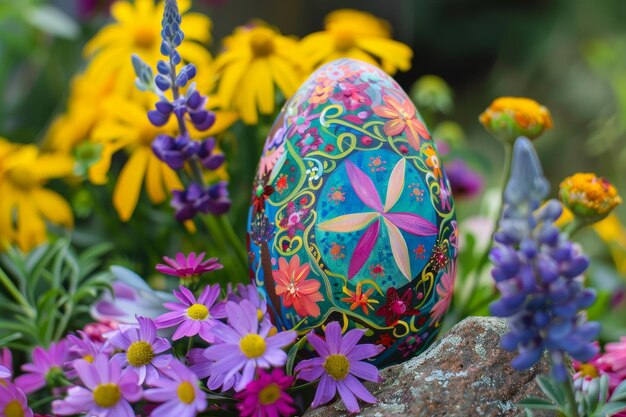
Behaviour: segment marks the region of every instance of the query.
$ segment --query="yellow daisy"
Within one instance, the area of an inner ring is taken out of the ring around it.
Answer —
[[[111,7],[111,14],[114,21],[99,31],[85,46],[84,55],[92,60],[89,65],[94,72],[94,76],[106,78],[109,74],[115,74],[117,81],[115,85],[120,95],[132,94],[135,90],[134,82],[135,76],[131,61],[132,54],[137,54],[148,64],[154,68],[158,60],[163,58],[160,53],[161,37],[161,23],[164,5],[163,0],[157,3],[153,0],[135,0],[133,4],[128,1],[116,1]],[[185,35],[185,42],[177,49],[184,61],[194,63],[199,70],[208,67],[211,61],[211,55],[202,44],[207,44],[210,40],[211,21],[208,17],[198,13],[190,13],[191,0],[178,0],[179,9],[183,17],[181,28]],[[198,83],[200,87],[204,81],[198,76]]]
[[[297,42],[293,39],[282,35],[274,29],[261,22],[257,22],[251,27],[238,27],[231,36],[226,37],[223,42],[224,49],[214,62],[219,83],[217,92],[221,105],[238,111],[241,118],[246,124],[254,124],[258,122],[258,113],[269,115],[275,111],[275,84],[285,98],[289,98],[296,90],[302,80],[301,61]]]
[[[68,227],[73,227],[73,216],[69,204],[58,194],[44,187],[47,181],[51,179],[64,177],[72,173],[73,163],[71,158],[64,154],[40,153],[36,145],[7,145],[5,141],[0,148],[1,166],[0,173],[0,229],[5,233],[4,238],[16,243],[24,251],[29,251],[46,240],[46,220],[52,223]],[[5,151],[10,148],[10,157],[2,157],[2,147]]]
[[[378,18],[372,14],[351,9],[343,9],[332,12],[326,16],[324,31],[312,33],[303,38],[300,44],[303,54],[311,66],[317,66],[336,59],[345,57],[357,59],[380,66],[383,70],[392,75],[398,70],[405,71],[409,69],[411,65],[412,51],[410,47],[400,42],[391,39],[391,31],[388,22]]]

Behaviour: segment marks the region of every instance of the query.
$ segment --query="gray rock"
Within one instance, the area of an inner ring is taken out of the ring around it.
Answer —
[[[519,416],[523,411],[514,404],[529,396],[543,396],[534,380],[538,374],[547,373],[549,366],[545,358],[532,369],[522,372],[516,371],[509,365],[514,356],[499,347],[500,337],[508,330],[506,320],[488,317],[469,317],[454,327],[432,346],[420,355],[404,363],[386,368],[381,373],[385,381],[380,384],[368,384],[368,388],[380,401],[373,405],[362,403],[359,416],[370,417],[413,416],[417,417],[460,416]],[[335,417],[348,415],[344,406],[338,401],[333,404],[307,411],[304,417]]]

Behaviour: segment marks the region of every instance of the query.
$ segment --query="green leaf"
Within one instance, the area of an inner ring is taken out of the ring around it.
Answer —
[[[34,27],[44,32],[52,35],[58,37],[72,40],[77,38],[80,33],[80,29],[77,23],[68,15],[58,8],[48,4],[42,4],[25,10],[25,18]]]
[[[617,413],[621,411],[626,410],[626,402],[610,402],[606,404],[601,409],[594,414],[594,416],[601,417],[612,416]]]
[[[541,375],[537,377],[537,382],[542,390],[552,401],[558,405],[564,405],[565,399],[565,394],[559,386],[555,384],[553,380],[545,376]]]
[[[607,375],[602,375],[599,380],[600,391],[599,398],[600,398],[602,402],[606,402],[608,400],[609,386],[609,379]]]
[[[620,383],[616,388],[613,393],[611,397],[611,401],[619,401],[626,400],[626,380]]]
[[[302,336],[290,349],[288,353],[288,358],[286,364],[286,371],[288,375],[293,375],[293,370],[296,358],[299,351],[306,343],[307,339],[306,336]]]
[[[558,411],[559,407],[553,403],[545,399],[537,397],[529,397],[524,399],[517,403],[518,406],[523,407],[530,409],[553,410]]]

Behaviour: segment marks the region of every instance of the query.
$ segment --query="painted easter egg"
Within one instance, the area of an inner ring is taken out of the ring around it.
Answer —
[[[451,300],[455,278],[458,235],[450,187],[433,141],[418,112],[406,94],[394,80],[378,68],[358,60],[342,59],[330,63],[315,71],[281,110],[267,138],[254,185],[248,226],[251,275],[268,302],[269,315],[277,327],[305,332],[338,320],[344,327],[365,329],[365,341],[386,347],[376,360],[376,365],[385,366],[406,360],[425,349],[433,340]]]

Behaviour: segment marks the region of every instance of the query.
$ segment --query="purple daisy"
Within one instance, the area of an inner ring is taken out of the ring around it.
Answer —
[[[84,332],[79,330],[77,332],[78,336],[74,335],[68,335],[67,340],[69,344],[69,352],[73,359],[83,359],[93,363],[94,358],[100,353],[102,353],[103,343],[95,341]]]
[[[33,363],[26,364],[21,367],[26,373],[20,376],[15,379],[15,384],[27,394],[34,392],[46,386],[48,381],[54,380],[55,375],[63,375],[62,369],[68,358],[68,349],[66,341],[62,340],[56,343],[52,343],[47,351],[41,347],[36,347],[33,351],[32,355]]]
[[[232,301],[238,303],[245,299],[250,301],[257,310],[257,316],[259,320],[270,320],[269,316],[267,313],[267,305],[266,301],[259,292],[256,286],[253,284],[244,285],[240,283],[236,286],[236,291],[233,291],[231,284],[228,285],[227,290],[226,301]]]
[[[219,388],[223,392],[230,390],[239,380],[241,376],[239,372],[236,372],[233,376],[228,379],[224,378],[225,374],[211,374],[211,367],[215,362],[207,359],[204,355],[205,349],[199,348],[188,350],[187,355],[187,360],[189,364],[189,369],[196,374],[197,378],[204,379],[208,377],[207,384],[207,388],[212,391],[217,391]]]
[[[117,332],[109,341],[115,348],[123,350],[123,352],[117,353],[112,357],[112,361],[116,361],[125,372],[132,370],[136,371],[139,379],[139,384],[143,384],[146,380],[149,382],[158,378],[158,371],[168,365],[172,359],[171,354],[159,355],[171,348],[169,341],[156,335],[156,327],[154,323],[151,319],[142,317],[136,317],[140,328],[132,327],[128,327]]]
[[[27,406],[27,399],[23,391],[16,386],[11,384],[5,384],[7,385],[0,384],[0,415],[6,417],[18,416],[25,417],[33,417],[33,411]]]
[[[156,264],[156,270],[161,273],[173,276],[177,276],[182,279],[196,277],[204,273],[223,268],[223,266],[218,262],[218,258],[211,258],[204,261],[203,260],[205,253],[203,252],[198,255],[193,252],[189,253],[187,257],[182,253],[178,252],[174,260],[164,255],[163,259],[167,264]]]
[[[220,286],[216,284],[212,286],[206,286],[200,296],[197,300],[191,291],[183,286],[179,287],[180,291],[174,290],[173,294],[181,303],[166,303],[163,305],[171,311],[160,316],[155,319],[155,323],[158,329],[167,328],[174,326],[179,326],[171,339],[177,340],[185,336],[191,337],[197,334],[209,343],[213,343],[215,339],[211,331],[216,321],[215,318],[226,318],[224,304],[215,304],[220,294]]]
[[[307,335],[307,339],[319,355],[317,358],[301,361],[294,370],[298,373],[298,378],[310,382],[320,379],[312,407],[317,407],[332,400],[338,392],[348,411],[354,413],[360,411],[356,397],[368,403],[377,403],[376,399],[357,378],[378,383],[381,379],[378,370],[374,365],[363,361],[379,354],[381,350],[376,344],[358,344],[365,331],[360,329],[352,329],[342,337],[341,332],[341,327],[338,322],[331,322],[326,327],[324,340],[312,332]]]
[[[282,348],[292,343],[298,334],[294,331],[287,331],[268,336],[273,326],[265,321],[259,323],[255,306],[249,300],[242,300],[241,303],[228,302],[225,307],[230,327],[220,322],[216,322],[212,332],[222,343],[207,348],[204,353],[206,358],[215,362],[210,369],[211,375],[223,375],[225,380],[229,379],[242,369],[242,376],[235,386],[235,391],[240,391],[245,388],[248,383],[253,380],[256,368],[280,367],[286,363],[287,355]]]
[[[136,372],[123,372],[119,363],[108,359],[105,355],[101,354],[94,359],[93,364],[85,360],[79,359],[75,361],[74,366],[84,386],[74,386],[69,389],[67,397],[62,400],[57,400],[52,403],[53,412],[57,415],[68,415],[83,414],[96,417],[136,417],[130,403],[140,400],[142,393]]]
[[[197,377],[191,370],[184,366],[181,362],[175,360],[171,362],[169,367],[163,369],[161,377],[151,384],[156,388],[146,390],[144,394],[144,398],[150,401],[162,404],[154,409],[149,416],[154,417],[168,417],[172,416],[181,417],[194,417],[200,412],[204,411],[207,406],[207,402],[206,397],[199,387],[199,382]]]

